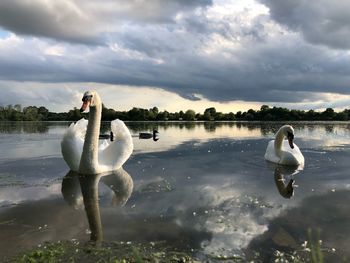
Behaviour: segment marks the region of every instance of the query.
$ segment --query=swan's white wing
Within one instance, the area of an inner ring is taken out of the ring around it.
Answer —
[[[63,157],[70,169],[74,171],[78,171],[84,142],[88,121],[84,119],[82,119],[77,122],[71,124],[64,134],[61,143],[61,150]]]
[[[108,147],[110,143],[105,138],[101,144],[99,144],[99,152],[103,151],[104,149]]]
[[[282,145],[283,155],[281,162],[283,164],[289,164],[298,165],[302,166],[299,168],[303,168],[304,164],[304,157],[299,148],[296,144],[293,143],[294,149],[290,148],[288,141],[289,140],[284,140]]]
[[[99,154],[99,164],[102,171],[110,171],[119,169],[125,162],[130,156],[133,150],[133,144],[131,135],[129,130],[126,126],[123,121],[117,119],[111,122],[111,129],[114,135],[114,141],[109,143],[107,146],[105,141],[101,147],[100,145]]]

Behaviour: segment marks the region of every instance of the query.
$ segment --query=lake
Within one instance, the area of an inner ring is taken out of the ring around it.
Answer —
[[[295,170],[267,163],[264,159],[266,147],[282,123],[259,123],[239,122],[217,123],[162,123],[130,122],[126,123],[134,137],[134,152],[122,169],[108,175],[86,178],[81,178],[69,170],[60,153],[60,140],[69,123],[44,122],[20,123],[0,122],[0,258],[9,257],[41,245],[46,241],[54,242],[68,240],[84,243],[92,238],[109,242],[163,242],[167,245],[191,254],[200,260],[216,261],[233,258],[263,262],[274,260],[283,254],[308,253],[305,241],[311,239],[320,244],[323,255],[331,262],[349,259],[350,229],[350,122],[315,122],[292,123],[295,130],[295,141],[306,158],[304,170]],[[138,132],[159,130],[159,141],[142,140],[137,137]],[[109,125],[105,122],[102,127],[102,133],[108,133]]]

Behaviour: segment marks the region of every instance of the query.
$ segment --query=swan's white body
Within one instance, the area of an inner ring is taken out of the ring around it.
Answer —
[[[133,150],[133,144],[131,134],[123,121],[117,119],[111,122],[111,129],[116,139],[112,142],[105,140],[99,145],[99,137],[101,117],[102,104],[97,93],[93,91],[94,97],[94,106],[90,105],[89,121],[82,119],[75,123],[71,124],[63,136],[61,143],[61,149],[63,157],[70,169],[77,172],[85,174],[97,174],[112,171],[119,169],[130,156]]]
[[[288,140],[284,140],[287,131],[291,131],[294,135],[294,131],[292,127],[288,125],[284,125],[286,126],[282,126],[276,134],[275,140],[271,140],[268,144],[266,151],[265,156],[264,156],[266,160],[271,162],[283,165],[287,165],[300,166],[301,169],[304,165],[304,157],[300,150],[298,146],[292,142],[294,148],[292,149],[289,144]]]

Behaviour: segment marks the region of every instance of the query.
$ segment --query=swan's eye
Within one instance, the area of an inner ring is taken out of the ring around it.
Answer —
[[[82,100],[83,102],[90,101],[92,99],[92,95],[87,95],[83,97]]]
[[[291,139],[294,139],[294,134],[290,132],[287,132],[287,137]]]

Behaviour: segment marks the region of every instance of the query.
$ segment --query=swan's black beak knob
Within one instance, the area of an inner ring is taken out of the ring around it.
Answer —
[[[294,134],[293,134],[289,132],[288,133],[287,138],[289,143],[289,147],[290,145],[291,149],[294,149],[294,145],[293,142],[294,138]]]

